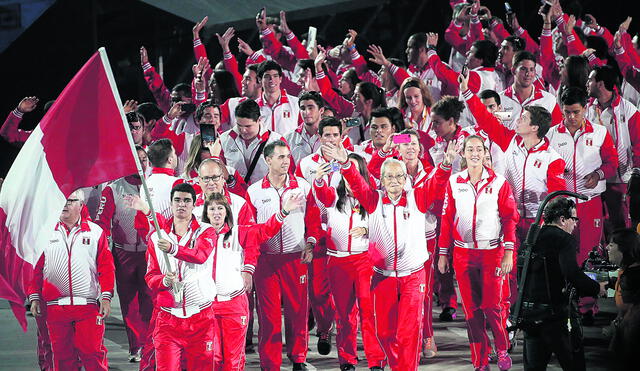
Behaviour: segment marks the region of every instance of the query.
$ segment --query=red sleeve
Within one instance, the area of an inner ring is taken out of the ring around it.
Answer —
[[[297,96],[302,92],[303,88],[303,87],[297,84],[288,78],[287,76],[283,75],[282,78],[281,83],[281,87],[286,90],[288,94],[293,96]]]
[[[200,234],[196,239],[194,248],[185,247],[178,245],[173,245],[171,253],[175,258],[186,262],[198,264],[203,264],[208,259],[214,248],[214,240],[217,244],[217,236],[215,231],[213,228],[209,228]]]
[[[331,69],[329,68],[324,71],[330,82],[332,88],[337,89],[339,89],[338,82],[339,82],[339,78],[337,74]]]
[[[31,131],[25,131],[18,128],[20,122],[21,122],[23,114],[16,109],[10,113],[4,123],[0,129],[0,136],[2,137],[10,143],[15,144],[23,143],[27,140],[31,133]]]
[[[253,52],[255,53],[250,56],[249,56],[245,62],[245,66],[247,66],[253,64],[258,64],[266,60],[266,58],[258,52]]]
[[[238,225],[252,225],[256,223],[255,218],[255,214],[250,203],[245,201],[245,205],[240,209],[238,217]]]
[[[171,140],[175,149],[177,155],[179,156],[185,150],[189,150],[185,148],[185,133],[177,134],[169,128],[170,122],[166,115],[160,120],[156,120],[156,124],[151,133],[152,139],[155,140],[163,138],[167,138]]]
[[[448,181],[445,190],[445,194],[442,211],[442,216],[440,222],[440,231],[438,239],[438,256],[447,256],[451,247],[453,244],[453,224],[456,213],[455,201],[452,196],[452,191],[450,183]]]
[[[379,197],[379,194],[374,187],[363,178],[357,170],[350,160],[346,165],[343,165],[341,172],[345,179],[349,184],[355,197],[368,213],[373,213],[376,209]]]
[[[287,43],[292,50],[296,59],[300,60],[301,59],[309,59],[310,57],[306,49],[299,40],[293,32],[289,32],[286,36]]]
[[[515,31],[515,35],[525,40],[525,50],[526,50],[536,55],[539,53],[540,48],[533,38],[529,35],[528,31],[520,27],[519,29]]]
[[[547,192],[550,193],[561,190],[567,190],[566,181],[563,175],[566,167],[565,161],[561,158],[558,159],[550,163],[547,169]]]
[[[169,90],[166,87],[161,76],[156,72],[154,67],[149,64],[143,65],[144,77],[146,82],[149,89],[154,97],[159,108],[164,112],[168,112],[171,106],[171,98]]]
[[[444,36],[445,40],[459,53],[464,54],[467,52],[466,48],[467,44],[465,40],[461,37],[459,33],[462,26],[457,25],[454,21],[451,21],[448,27],[445,31]]]
[[[429,49],[428,54],[428,61],[430,66],[435,72],[437,78],[443,83],[453,87],[458,85],[457,81],[459,74],[444,63],[441,60],[435,51]],[[481,84],[480,76],[474,71],[470,71],[469,76],[469,89],[475,93],[477,93]]]
[[[605,27],[601,26],[599,26],[599,30],[594,30],[589,34],[594,36],[598,36],[604,39],[607,44],[608,48],[612,48],[613,46],[614,38],[610,31]]]
[[[602,179],[606,179],[616,175],[618,167],[618,154],[613,141],[611,135],[607,132],[603,143],[600,149],[600,153],[602,161],[602,165],[598,171]]]
[[[389,68],[389,70],[392,74],[394,78],[394,79],[399,86],[401,86],[404,81],[408,78],[411,77],[407,71],[403,68],[398,67],[392,64]]]
[[[543,68],[543,77],[551,86],[558,87],[560,82],[560,74],[555,59],[555,55],[553,51],[553,42],[550,30],[543,30],[540,39],[540,63]]]
[[[107,236],[111,235],[112,220],[115,213],[115,204],[114,199],[113,192],[112,188],[107,186],[103,189],[99,206],[95,222],[97,224],[103,229]]]
[[[198,62],[200,58],[207,58],[208,60],[208,56],[205,48],[200,38],[197,38],[193,40],[194,55],[195,57],[196,63]],[[207,71],[206,70],[204,74],[207,79],[210,77],[213,72],[213,71],[210,66]]]
[[[559,105],[556,103],[551,113],[552,117],[552,126],[558,125],[558,124],[562,123],[562,122],[564,118]]]
[[[316,198],[324,207],[329,207],[333,206],[337,199],[337,196],[335,188],[330,187],[324,179],[320,180],[314,180],[313,185]]]
[[[236,59],[234,55],[230,52],[224,53],[224,57],[223,62],[226,70],[232,74],[234,78],[235,83],[239,93],[242,91],[242,80],[243,78],[241,73],[240,75],[238,64]]]
[[[516,237],[515,233],[517,224],[520,218],[511,187],[506,180],[500,190],[498,197],[498,211],[501,221],[502,231],[505,250],[514,250],[515,246]]]
[[[307,242],[311,242],[315,244],[319,241],[322,236],[321,218],[320,209],[318,208],[316,200],[311,191],[309,191],[306,197],[306,204],[304,221],[305,225],[305,236]]]
[[[470,25],[469,30],[469,35],[467,39],[468,41],[485,40],[484,35],[482,31],[482,26],[478,16],[476,15],[475,17],[471,17]]]
[[[248,186],[242,177],[236,169],[235,174],[233,174],[234,181],[231,184],[227,183],[227,187],[229,191],[230,192],[244,198],[247,194],[247,192]]]
[[[367,167],[370,174],[376,179],[380,179],[381,166],[387,158],[393,157],[394,154],[393,151],[390,153],[385,153],[380,150],[374,150],[371,158]]]
[[[230,117],[229,100],[232,98],[228,98],[220,107],[221,123],[221,125],[229,123],[230,119],[231,115]]]
[[[497,38],[499,43],[500,43],[505,39],[511,35],[506,29],[502,23],[494,20],[491,24],[492,30]]]
[[[147,250],[147,270],[145,276],[145,280],[149,288],[154,292],[163,291],[169,290],[169,287],[165,286],[163,282],[164,276],[160,269],[156,253],[154,244],[150,238],[149,240]]]
[[[478,97],[469,90],[462,92],[471,113],[475,119],[479,127],[487,133],[493,142],[497,144],[503,151],[506,151],[516,133],[503,125],[494,115],[489,112]]]
[[[628,125],[630,140],[632,148],[632,161],[635,167],[640,167],[640,113],[637,109],[632,116],[628,121]]]
[[[358,76],[365,74],[368,71],[368,67],[367,63],[354,46],[353,49],[350,50],[350,54],[352,59],[352,63],[355,69]]]
[[[278,212],[268,219],[265,223],[249,225],[238,225],[238,240],[244,251],[244,266],[242,271],[254,274],[259,254],[260,245],[274,236],[280,231],[285,217],[282,212]]]
[[[337,117],[349,117],[353,114],[354,110],[354,104],[350,101],[339,95],[333,90],[330,83],[322,71],[316,74],[316,79],[323,97],[331,107],[335,109]]]
[[[430,208],[434,202],[442,201],[444,197],[444,189],[451,175],[451,167],[447,167],[441,164],[436,169],[435,174],[424,182],[422,186],[414,188],[416,203],[417,206],[420,211],[426,213]]]
[[[633,65],[637,67],[640,66],[640,56],[636,50],[633,44],[631,36],[626,32],[622,34],[622,45],[627,51],[630,58],[633,63]]]
[[[42,300],[43,275],[43,271],[45,259],[45,256],[43,252],[38,260],[36,265],[34,268],[32,279],[30,280],[27,288],[27,292],[29,301],[38,300]]]
[[[97,261],[97,267],[98,279],[101,290],[101,299],[106,299],[111,300],[114,291],[115,279],[115,268],[112,254],[109,248],[109,246],[106,233],[103,231],[98,242]]]

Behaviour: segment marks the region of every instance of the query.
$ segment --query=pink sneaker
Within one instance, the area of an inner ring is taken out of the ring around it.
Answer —
[[[507,351],[499,351],[498,354],[498,359],[497,364],[500,370],[503,371],[509,370],[512,366],[512,360],[509,355]]]

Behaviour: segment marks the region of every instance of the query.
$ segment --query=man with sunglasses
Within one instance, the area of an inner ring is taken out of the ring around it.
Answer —
[[[108,370],[107,350],[103,343],[105,327],[104,320],[110,314],[114,285],[114,263],[108,244],[107,235],[102,228],[90,221],[88,217],[80,215],[84,204],[84,194],[80,189],[70,195],[66,202],[54,231],[35,268],[33,279],[28,289],[32,315],[38,317],[46,313],[48,330],[53,351],[54,369],[59,370],[78,369],[78,358],[86,370]]]

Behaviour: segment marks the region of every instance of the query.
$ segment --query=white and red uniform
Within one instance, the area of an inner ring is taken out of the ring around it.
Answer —
[[[292,157],[296,165],[299,166],[301,160],[317,151],[321,146],[319,133],[316,133],[310,136],[305,128],[305,124],[300,124],[295,130],[288,133],[284,137],[290,148]]]
[[[260,125],[260,129],[258,134],[249,144],[241,137],[236,125],[230,130],[221,134],[219,138],[221,146],[221,150],[220,157],[225,164],[231,166],[237,170],[247,184],[251,184],[263,178],[268,173],[268,168],[262,153],[256,154],[262,142],[270,143],[284,138],[279,134],[266,128],[264,125]],[[255,156],[260,156],[255,167],[253,172],[247,180],[247,177],[249,168]]]
[[[537,106],[545,108],[552,116],[552,126],[561,123],[563,119],[562,113],[558,104],[556,97],[552,94],[540,89],[534,84],[532,88],[532,94],[523,101],[520,101],[514,90],[513,85],[509,87],[500,93],[501,104],[503,111],[511,112],[511,120],[502,122],[502,124],[510,129],[515,130],[516,120],[525,112],[523,107],[532,106]]]
[[[471,349],[472,363],[475,368],[487,366],[491,345],[485,329],[488,322],[493,334],[497,352],[506,352],[509,345],[507,333],[503,325],[503,316],[501,307],[503,278],[498,273],[504,250],[500,247],[502,238],[504,242],[504,249],[513,250],[515,241],[515,229],[519,218],[512,190],[505,178],[488,169],[483,169],[482,177],[475,186],[470,182],[468,170],[452,175],[447,185],[438,244],[438,256],[448,256],[453,245],[453,264],[461,295]]]
[[[500,91],[503,89],[502,80],[496,71],[494,67],[484,67],[480,66],[469,71],[469,88],[475,93],[488,89],[496,91]],[[435,50],[429,50],[427,53],[429,66],[435,73],[438,79],[450,86],[456,86],[459,73],[455,71],[441,61]]]
[[[253,274],[256,267],[260,244],[272,237],[279,231],[285,216],[281,213],[277,213],[263,224],[256,224],[248,225],[236,224],[230,229],[226,223],[218,233],[214,249],[214,278],[217,293],[213,306],[217,332],[215,338],[216,344],[214,358],[216,370],[243,370],[245,365],[245,344],[249,319],[249,305],[241,272]]]
[[[147,245],[137,232],[134,223],[136,211],[126,206],[124,202],[124,195],[139,194],[141,182],[137,176],[128,176],[117,180],[104,187],[96,221],[111,238],[115,269],[115,274],[120,305],[129,344],[129,354],[135,354],[144,344],[146,337],[146,332],[152,315],[153,305],[147,285],[144,279],[146,271],[146,260],[145,256]],[[130,310],[130,306],[137,297],[137,311]]]
[[[236,124],[235,110],[238,105],[249,98],[245,97],[233,97],[226,100],[220,107],[221,122],[219,131],[222,133],[233,128]]]
[[[162,215],[165,219],[169,219],[172,215],[171,206],[171,201],[170,197],[172,188],[178,184],[184,183],[184,179],[179,178],[175,176],[175,171],[167,168],[158,168],[154,167],[150,176],[146,179],[147,187],[149,191],[150,198],[156,212]],[[146,195],[143,187],[140,190],[140,198],[146,201]]]
[[[286,90],[282,89],[279,100],[271,106],[267,102],[263,94],[256,101],[260,107],[263,120],[262,124],[268,129],[283,136],[296,129],[302,122],[298,100],[298,98],[291,95],[287,94]]]
[[[426,237],[425,216],[436,200],[441,199],[443,189],[451,170],[440,165],[434,177],[418,188],[403,192],[397,201],[391,201],[386,192],[378,191],[361,176],[350,161],[343,165],[342,174],[349,183],[354,195],[369,214],[369,235],[370,245],[369,254],[374,272],[372,279],[371,290],[373,296],[376,333],[392,370],[416,370],[418,366],[421,330],[426,285],[424,265],[429,259]]]
[[[255,281],[258,304],[259,330],[259,351],[261,367],[266,371],[279,370],[282,362],[282,343],[281,339],[282,317],[281,305],[284,304],[287,354],[291,362],[300,363],[305,362],[308,343],[307,321],[309,308],[308,297],[307,266],[301,263],[301,254],[307,242],[316,243],[320,234],[320,216],[315,200],[311,193],[311,186],[302,178],[288,177],[283,188],[275,189],[265,175],[263,179],[251,185],[248,190],[249,199],[256,212],[256,222],[263,223],[270,217],[279,212],[285,199],[294,194],[304,194],[307,199],[306,206],[291,212],[291,216],[286,219],[279,233],[261,246],[261,252],[255,274]]]
[[[192,114],[185,117],[178,117],[173,120],[169,119],[167,115],[163,116],[162,120],[157,120],[156,124],[151,133],[152,139],[155,140],[163,138],[167,138],[171,140],[173,144],[178,160],[176,171],[177,174],[183,174],[189,155],[189,150],[194,137],[200,133],[200,129],[199,124],[195,122],[195,116]]]
[[[0,129],[0,136],[10,143],[20,145],[26,141],[30,135],[32,131],[26,131],[18,128],[24,114],[16,108],[8,115],[5,121]]]
[[[613,97],[610,105],[603,110],[596,98],[588,103],[586,116],[589,121],[605,126],[611,136],[618,154],[618,170],[613,177],[607,178],[606,189],[602,196],[608,212],[608,221],[611,225],[612,229],[623,228],[630,225],[630,219],[628,201],[626,200],[627,186],[633,167],[640,167],[640,114],[636,106],[616,93]]]
[[[317,325],[317,331],[319,336],[330,332],[332,328],[335,317],[336,309],[331,293],[330,280],[327,269],[328,258],[327,253],[327,236],[322,236],[314,248],[314,257],[312,262],[309,266],[309,296],[311,308]],[[318,146],[315,152],[300,160],[296,169],[296,176],[304,178],[309,184],[313,184],[317,167],[321,164],[327,162],[323,156]],[[327,213],[325,208],[322,203],[318,203],[320,214],[322,229],[326,231],[327,221]],[[337,186],[342,176],[331,173],[325,177],[333,186]]]
[[[42,306],[47,306],[47,324],[53,352],[54,370],[68,370],[78,367],[77,361],[78,357],[86,370],[108,370],[107,350],[103,343],[105,326],[99,314],[99,300],[112,300],[114,284],[114,265],[106,234],[102,228],[85,218],[81,218],[71,230],[60,221],[56,226],[48,245],[44,247],[43,253],[35,267],[34,276],[28,291],[30,300],[40,300]]]
[[[449,141],[448,141],[440,137],[435,137],[435,143],[429,150],[429,154],[431,158],[433,164],[437,164],[442,162],[444,158]],[[455,148],[461,148],[465,138],[471,134],[467,131],[465,131],[458,125],[456,129],[450,140],[455,142],[457,147]],[[454,159],[451,166],[453,172],[457,172],[461,170],[461,162],[462,158],[458,153]]]
[[[198,222],[193,216],[188,229],[183,236],[176,235],[173,226],[173,218],[169,219],[162,228],[163,238],[172,243],[171,251],[167,254],[171,267],[171,271],[176,273],[180,282],[184,284],[180,300],[176,301],[174,297],[173,288],[165,286],[163,281],[165,274],[169,272],[162,251],[157,247],[158,233],[152,233],[148,243],[147,256],[148,267],[145,280],[155,296],[156,315],[153,336],[157,370],[180,370],[180,358],[183,351],[187,364],[187,369],[192,370],[213,369],[214,363],[215,330],[214,313],[211,303],[216,299],[216,284],[214,280],[214,242],[218,236],[209,224]]]
[[[618,155],[611,137],[604,126],[591,124],[587,119],[583,125],[573,136],[563,124],[552,127],[547,134],[551,146],[564,160],[566,164],[566,169],[564,173],[567,189],[587,196],[589,201],[577,200],[577,215],[581,219],[576,228],[574,234],[579,242],[578,262],[582,263],[587,257],[592,248],[600,243],[603,227],[603,209],[600,194],[606,190],[605,179],[615,175],[618,165]],[[601,176],[595,188],[590,189],[586,188],[584,177],[595,171]]]
[[[389,71],[393,76],[396,82],[400,87],[408,77],[416,77],[423,81],[429,89],[434,102],[439,100],[442,96],[443,82],[438,79],[435,72],[428,63],[421,68],[415,65],[410,65],[408,69],[401,68],[392,64],[389,66]]]

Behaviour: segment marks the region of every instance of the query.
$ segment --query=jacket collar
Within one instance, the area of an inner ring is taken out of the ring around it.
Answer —
[[[291,177],[290,175],[286,175],[285,185],[285,189],[289,189],[296,188],[298,187],[298,183],[295,177]],[[264,189],[273,187],[272,186],[267,175],[263,178],[262,183],[262,188]]]
[[[286,90],[281,88],[279,100],[272,106],[274,107],[283,104],[289,103],[289,101]],[[260,107],[269,106],[264,96],[264,91],[263,94],[256,101]]]
[[[254,140],[257,138],[261,141],[265,141],[269,138],[271,131],[265,127],[265,126],[260,123],[260,128],[258,134]],[[237,125],[234,125],[232,129],[229,132],[230,137],[235,141],[237,138],[241,138],[240,134],[238,130]]]
[[[550,144],[548,138],[546,137],[542,138],[542,140],[532,148],[528,150],[525,147],[523,138],[519,136],[516,136],[516,142],[519,148],[523,150],[527,151],[530,153],[542,152],[543,151],[548,150]]]
[[[594,131],[593,126],[585,117],[585,121],[582,128],[578,130],[583,130],[585,134],[586,133],[589,133]],[[568,130],[567,130],[563,120],[562,124],[558,125],[557,126],[556,124],[558,133],[568,133]]]
[[[491,169],[484,167],[483,166],[483,171],[481,177],[481,181],[488,180],[486,181],[491,181],[496,176],[494,171]],[[467,169],[466,169],[460,173],[459,174],[456,180],[457,183],[467,183],[470,181],[470,177]]]
[[[173,229],[174,217],[172,216],[164,226],[164,228],[162,228],[167,234],[171,233]],[[194,231],[200,227],[200,224],[195,217],[195,216],[192,215],[189,227],[190,230]]]
[[[383,205],[386,204],[393,204],[396,206],[406,207],[407,205],[407,200],[406,191],[403,190],[401,195],[398,201],[395,203],[389,198],[387,193],[385,192],[383,197],[382,200]]]
[[[152,174],[164,174],[172,176],[175,176],[175,171],[174,169],[164,168],[153,167],[152,170]]]

